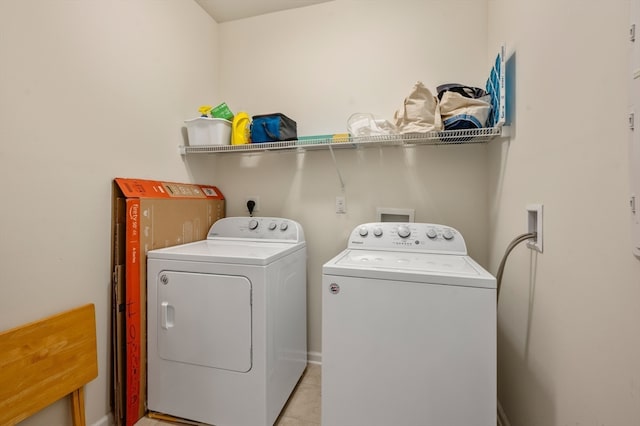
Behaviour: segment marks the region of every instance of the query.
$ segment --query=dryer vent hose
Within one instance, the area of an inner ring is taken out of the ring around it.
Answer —
[[[497,284],[497,297],[496,304],[499,300],[500,292],[502,279],[507,258],[512,250],[520,243],[527,240],[532,239],[535,241],[537,237],[537,233],[533,232],[520,235],[513,240],[509,245],[506,250],[504,254],[498,269],[496,280]]]

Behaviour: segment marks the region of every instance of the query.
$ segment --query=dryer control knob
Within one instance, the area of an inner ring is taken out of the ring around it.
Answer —
[[[447,240],[449,240],[453,239],[454,236],[452,231],[449,229],[445,229],[443,233],[443,237]]]
[[[363,226],[364,227],[360,227],[358,232],[361,237],[366,237],[368,234],[368,230],[367,228]]]
[[[379,237],[381,237],[383,234],[383,232],[382,228],[378,227],[375,227],[373,231],[374,236]]]
[[[411,231],[409,227],[406,225],[399,225],[397,231],[398,235],[402,238],[407,238],[411,235]]]
[[[249,223],[249,229],[251,230],[255,230],[258,226],[258,221],[254,219],[251,219]]]
[[[288,224],[285,222],[283,222],[280,226],[280,230],[282,231],[286,231],[288,228]]]
[[[434,239],[437,237],[437,233],[435,229],[433,228],[431,228],[427,230],[426,234],[429,239]]]
[[[270,231],[271,229],[272,231],[276,229],[277,225],[276,223],[272,222],[271,222],[268,227]]]

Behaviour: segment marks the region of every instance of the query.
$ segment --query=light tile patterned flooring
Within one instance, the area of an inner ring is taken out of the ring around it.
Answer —
[[[309,363],[302,377],[282,411],[280,416],[276,421],[275,426],[320,426],[321,400],[320,396],[321,382],[321,369],[320,365]],[[177,425],[175,423],[146,418],[139,419],[135,426],[160,426]]]
[[[309,363],[301,379],[282,411],[280,416],[276,422],[276,426],[320,426],[321,402],[321,365]]]

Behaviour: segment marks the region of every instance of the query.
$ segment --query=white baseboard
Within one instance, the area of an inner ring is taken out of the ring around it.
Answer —
[[[111,426],[114,424],[113,419],[112,413],[108,413],[110,414],[104,416],[96,422],[91,425],[92,426]]]
[[[501,405],[499,399],[497,402],[497,420],[498,420],[497,424],[500,426],[511,426],[506,414]]]
[[[308,352],[308,356],[307,357],[308,363],[321,365],[322,363],[322,354],[314,351],[315,352]]]

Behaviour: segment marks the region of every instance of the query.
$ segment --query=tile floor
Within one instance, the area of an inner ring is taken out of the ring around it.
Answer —
[[[275,426],[320,426],[320,409],[321,369],[320,365],[309,363],[302,377],[282,411],[280,416],[276,421]],[[160,426],[177,425],[175,423],[146,418],[139,419],[135,426]]]

